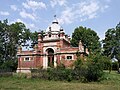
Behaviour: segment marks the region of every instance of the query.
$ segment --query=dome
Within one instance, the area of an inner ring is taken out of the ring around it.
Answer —
[[[51,25],[47,27],[46,32],[50,32],[48,31],[55,32],[59,32],[61,28],[61,27],[56,19],[54,20],[53,20]]]

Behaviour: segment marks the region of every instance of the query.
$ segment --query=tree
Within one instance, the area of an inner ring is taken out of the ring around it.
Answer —
[[[77,47],[78,47],[78,44],[80,40],[82,41],[83,45],[87,47],[90,53],[99,52],[100,52],[100,49],[101,45],[99,41],[99,37],[98,37],[97,33],[89,28],[84,27],[80,26],[81,27],[75,28],[73,35],[72,33],[72,38],[71,42],[72,46]]]
[[[5,49],[6,46],[5,41],[6,37],[5,39],[6,34],[5,30],[6,28],[6,24],[7,24],[5,20],[4,19],[3,24],[1,20],[0,22],[0,67],[4,61],[5,57],[4,53],[5,55],[5,51],[6,47]]]
[[[103,54],[106,55],[106,56],[112,58],[110,59],[115,58],[119,61],[118,62],[120,66],[120,23],[114,28],[108,29],[106,33],[105,34],[105,39],[103,41],[103,50],[104,48]]]
[[[35,32],[31,33],[30,38],[32,45],[31,43],[31,48],[33,48],[36,43],[37,45],[38,41],[38,34],[35,30]]]
[[[42,39],[45,35],[45,33],[42,29],[40,32],[41,37]]]
[[[34,31],[36,32],[31,33],[30,38],[32,45],[31,43],[31,48],[33,48],[35,44],[38,44],[38,32]],[[46,33],[42,30],[41,29],[39,33],[41,37],[42,40],[44,38],[45,34]]]
[[[26,29],[25,25],[23,23],[19,22],[14,23],[10,25],[8,25],[7,20],[2,21],[4,22],[0,21],[0,51],[1,49],[0,56],[0,68],[9,68],[14,69],[14,67],[17,67],[17,56],[16,58],[17,48],[18,46],[23,44],[24,45],[30,38],[30,33],[29,29]]]
[[[10,25],[10,31],[11,35],[10,33],[11,36],[10,36],[12,40],[12,42],[13,40],[15,44],[18,45],[25,45],[25,44],[29,39],[30,41],[30,34],[31,34],[30,30],[26,28],[26,27],[23,23],[19,22],[17,22]],[[15,38],[14,39],[14,37],[15,37]]]

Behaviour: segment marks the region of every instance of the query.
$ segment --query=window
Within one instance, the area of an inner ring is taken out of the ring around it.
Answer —
[[[49,34],[49,37],[51,37],[51,34]]]
[[[30,61],[30,58],[29,57],[25,57],[24,60],[25,61]]]
[[[72,56],[67,56],[67,60],[72,60]]]

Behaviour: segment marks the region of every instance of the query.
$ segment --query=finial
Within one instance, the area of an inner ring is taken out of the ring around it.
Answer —
[[[54,15],[54,18],[56,18],[56,15]]]
[[[55,18],[53,22],[51,23],[55,24],[54,23],[58,24],[58,22],[56,18],[56,15],[54,15],[54,19]]]

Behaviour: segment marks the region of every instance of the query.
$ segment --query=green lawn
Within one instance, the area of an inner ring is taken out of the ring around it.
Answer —
[[[36,79],[22,79],[18,78],[6,77],[8,78],[2,77],[0,79],[0,90],[120,90],[120,74],[115,73],[117,72],[113,72],[110,74],[109,75],[106,71],[106,74],[105,74],[107,78],[105,78],[107,79],[100,82],[96,82],[84,83],[77,82],[71,81],[73,82],[56,81],[48,81]]]

